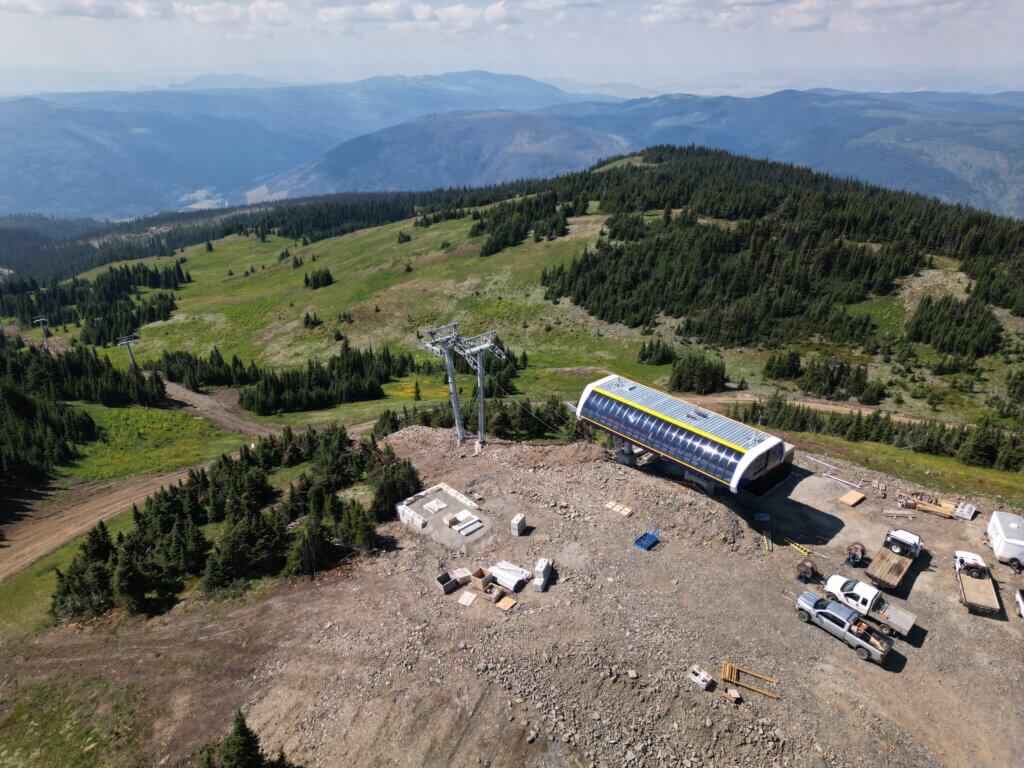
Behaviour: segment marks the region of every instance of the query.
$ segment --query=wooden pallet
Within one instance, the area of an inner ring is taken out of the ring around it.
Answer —
[[[723,660],[722,676],[723,682],[738,686],[771,698],[779,698],[778,694],[772,691],[761,688],[742,681],[740,678],[741,674],[775,685],[779,682],[777,679],[754,672],[733,663],[727,660]]]

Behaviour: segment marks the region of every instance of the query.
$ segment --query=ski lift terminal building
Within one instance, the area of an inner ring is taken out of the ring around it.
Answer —
[[[612,374],[589,384],[584,390],[577,406],[577,418],[620,438],[627,443],[658,455],[681,467],[688,476],[710,490],[723,486],[735,493],[767,484],[774,485],[776,479],[788,474],[792,464],[793,447],[782,440],[734,420],[616,375]]]

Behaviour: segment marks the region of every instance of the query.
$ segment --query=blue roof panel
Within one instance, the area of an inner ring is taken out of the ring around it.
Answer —
[[[746,451],[760,444],[770,436],[747,425],[622,377],[616,376],[610,380],[601,382],[595,389],[634,404],[642,408],[736,446]]]

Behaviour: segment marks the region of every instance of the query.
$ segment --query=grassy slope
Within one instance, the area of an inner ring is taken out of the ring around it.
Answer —
[[[81,447],[81,458],[62,472],[70,476],[88,482],[103,482],[141,474],[156,474],[203,462],[236,448],[245,438],[218,430],[201,418],[188,412],[141,407],[111,408],[95,405],[82,405],[102,431],[100,440]]]
[[[388,343],[403,349],[417,350],[417,332],[448,319],[459,319],[467,333],[495,327],[512,347],[529,351],[532,363],[518,386],[529,395],[574,397],[597,370],[614,370],[660,387],[667,383],[668,369],[638,365],[634,353],[643,339],[638,331],[602,323],[565,302],[557,306],[544,301],[539,279],[543,267],[568,261],[598,237],[602,216],[573,218],[572,237],[551,242],[529,242],[486,259],[478,257],[480,239],[469,239],[470,220],[448,222],[426,229],[413,228],[409,220],[302,247],[276,237],[263,244],[255,238],[232,236],[216,243],[213,254],[198,246],[187,250],[187,266],[196,281],[179,292],[179,310],[171,320],[145,327],[137,353],[146,358],[177,347],[205,354],[217,344],[223,353],[274,365],[298,365],[311,355],[326,356],[336,345],[332,334],[337,328],[358,345]],[[887,401],[885,408],[915,416],[972,421],[982,412],[987,396],[1001,392],[1008,366],[996,357],[982,361],[983,376],[972,395],[951,388],[952,378],[922,374],[929,387],[939,388],[945,401],[933,412],[924,400],[910,397],[910,386],[904,386],[902,406]],[[898,334],[921,293],[959,280],[955,262],[939,262],[938,268],[909,279],[901,293],[851,306],[852,312],[868,314],[884,330]],[[270,419],[295,425],[337,419],[353,424],[372,419],[382,408],[411,405],[411,379],[391,385],[385,402],[353,404],[310,414],[291,414]],[[722,350],[732,381],[744,378],[754,393],[769,394],[779,385],[760,376],[767,351],[750,348]],[[801,352],[834,352],[852,361],[869,363],[872,375],[897,381],[891,366],[852,349],[805,343]],[[303,288],[303,273],[318,266],[330,269],[337,283],[314,292]],[[446,398],[439,378],[422,382],[425,403]],[[293,270],[289,260],[279,263],[276,256],[286,247],[306,263]],[[315,312],[325,323],[313,331],[302,326],[304,313]],[[926,364],[936,357],[933,350],[918,344],[921,361]],[[411,234],[412,242],[397,244],[399,230]],[[108,353],[123,365],[124,351],[111,349]],[[667,336],[675,322],[668,320],[661,329]],[[338,320],[341,312],[350,313],[353,323]],[[170,263],[173,256],[148,261]],[[250,266],[257,270],[249,277],[242,276]],[[468,379],[462,389],[473,390]]]
[[[553,242],[531,243],[486,259],[478,257],[480,240],[468,238],[470,220],[448,222],[425,229],[414,228],[408,221],[301,247],[278,237],[261,244],[257,239],[233,236],[217,242],[213,254],[200,247],[186,250],[187,266],[195,281],[179,291],[179,310],[170,321],[145,326],[135,353],[142,359],[158,356],[162,350],[183,349],[206,354],[216,345],[229,358],[231,354],[271,365],[298,365],[311,356],[326,357],[337,345],[332,336],[336,328],[358,345],[389,343],[396,348],[418,350],[417,332],[450,319],[460,320],[466,333],[496,328],[511,347],[529,351],[531,363],[518,385],[527,394],[575,396],[596,369],[612,369],[654,384],[665,384],[669,369],[638,365],[634,356],[642,339],[639,332],[601,323],[570,305],[544,303],[539,280],[543,267],[570,260],[596,239],[603,217],[589,216],[573,220],[573,236]],[[296,424],[340,418],[351,424],[371,419],[385,406],[412,405],[412,378],[388,386],[386,402],[353,404],[322,412],[290,415],[272,420]],[[330,268],[336,282],[315,292],[303,288],[303,272],[320,267]],[[425,403],[446,398],[440,376],[420,383]],[[302,268],[294,270],[288,260],[278,263],[277,255],[285,248],[306,261]],[[317,329],[304,329],[301,319],[314,311],[325,323]],[[398,231],[410,233],[413,241],[398,245]],[[343,311],[352,315],[351,324],[337,319]],[[147,260],[153,263],[170,263],[172,256]],[[121,349],[108,352],[123,365]],[[465,393],[473,390],[470,378],[462,382]],[[241,276],[248,267],[256,267],[255,275]],[[443,240],[453,244],[442,251]]]
[[[75,766],[79,768],[97,768],[123,762],[140,741],[141,733],[146,727],[140,718],[141,692],[131,686],[123,686],[111,680],[93,677],[66,683],[54,682],[23,689],[14,701],[2,703],[11,707],[0,723],[0,765],[22,768],[51,768],[55,766]]]

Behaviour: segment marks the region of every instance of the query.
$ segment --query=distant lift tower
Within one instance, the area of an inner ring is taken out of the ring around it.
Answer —
[[[456,345],[456,350],[476,372],[477,376],[478,410],[478,435],[477,448],[481,448],[485,443],[485,377],[486,373],[485,356],[488,351],[501,360],[505,360],[505,355],[502,349],[495,344],[496,331],[491,331],[466,339],[459,339]]]
[[[455,374],[453,351],[462,340],[459,334],[459,324],[454,322],[426,331],[430,340],[423,344],[424,348],[444,359],[446,369],[454,415],[457,442],[461,445],[465,439],[464,423],[462,419],[461,404]]]
[[[135,370],[136,368],[136,364],[132,350],[131,345],[139,342],[139,338],[137,334],[132,334],[118,338],[117,345],[126,347],[129,355],[130,369]]]
[[[49,324],[48,317],[44,316],[39,316],[32,319],[33,325],[39,324],[42,331],[43,345],[44,349],[48,349],[48,343],[49,333],[48,326]]]

